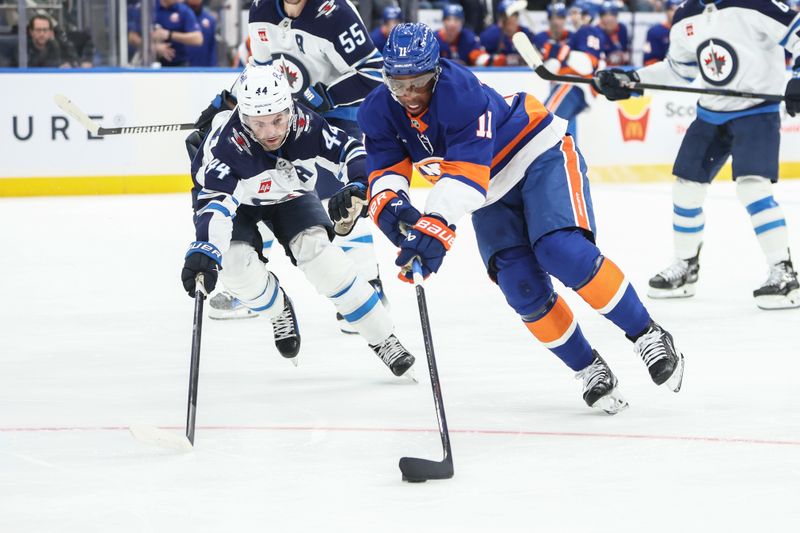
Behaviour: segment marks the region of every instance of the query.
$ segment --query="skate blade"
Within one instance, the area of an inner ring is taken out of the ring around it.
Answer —
[[[618,391],[615,387],[611,392],[597,400],[591,407],[599,409],[610,415],[614,415],[628,408],[629,404]]]
[[[298,367],[299,363],[299,355],[289,359],[291,363],[292,363],[294,367]]]
[[[760,309],[767,310],[773,310],[792,309],[800,307],[800,290],[794,290],[785,295],[771,295],[759,296],[755,298],[756,304]]]
[[[679,360],[677,365],[671,376],[662,384],[677,394],[681,389],[684,371],[684,367],[685,363],[683,354],[680,352],[678,352],[679,356]]]
[[[418,384],[418,381],[416,377],[415,371],[412,365],[405,373],[397,377],[400,379],[410,382],[414,384]]]
[[[681,287],[673,289],[661,289],[649,287],[647,294],[648,298],[658,299],[681,298],[686,298],[694,296],[696,292],[696,284],[692,283],[693,284],[687,284]]]
[[[233,320],[255,318],[259,316],[259,313],[253,311],[247,308],[243,308],[232,310],[223,310],[215,309],[209,306],[208,318],[214,320]]]

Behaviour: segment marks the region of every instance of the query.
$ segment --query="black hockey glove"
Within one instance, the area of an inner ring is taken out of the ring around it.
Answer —
[[[201,137],[205,137],[210,127],[214,117],[220,112],[234,109],[237,103],[237,99],[228,90],[224,90],[216,96],[209,105],[201,114],[196,121],[194,125],[200,132]]]
[[[324,84],[320,83],[316,83],[313,87],[309,87],[298,97],[301,102],[316,112],[321,114],[332,109],[334,105],[330,97]]]
[[[195,279],[197,275],[202,273],[204,277],[203,284],[207,293],[211,293],[215,288],[221,261],[221,254],[217,248],[211,243],[202,241],[197,241],[192,243],[185,257],[184,265],[181,273],[181,277],[183,285],[190,297],[194,298],[197,289]]]
[[[632,70],[625,70],[613,68],[606,70],[601,70],[596,73],[593,81],[593,85],[596,90],[601,93],[610,101],[622,100],[630,98],[636,91],[624,85],[633,82],[635,83],[640,81],[638,74]]]
[[[789,80],[786,87],[785,94],[785,102],[787,113],[792,117],[793,117],[800,112],[800,78],[796,77]]]
[[[354,180],[334,194],[329,200],[328,207],[328,212],[331,219],[334,223],[334,230],[337,235],[344,236],[349,234],[352,230],[359,218],[365,217],[367,213],[367,185],[362,181],[356,181]]]

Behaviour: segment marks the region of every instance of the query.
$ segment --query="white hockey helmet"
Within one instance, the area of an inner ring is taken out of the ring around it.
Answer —
[[[286,110],[292,111],[293,107],[292,93],[287,78],[280,69],[272,65],[266,65],[260,66],[248,65],[240,76],[238,92],[238,110],[240,115],[253,116],[271,115]]]

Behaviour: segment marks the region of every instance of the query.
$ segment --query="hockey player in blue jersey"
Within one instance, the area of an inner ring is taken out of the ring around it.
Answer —
[[[345,0],[260,0],[252,4],[249,15],[249,30],[252,61],[256,64],[266,64],[274,60],[285,71],[295,98],[322,115],[330,123],[356,138],[361,137],[356,120],[358,106],[370,91],[381,84],[380,71],[381,59],[358,13],[351,3]],[[373,246],[373,238],[370,226],[363,221],[346,231],[336,230],[347,235],[337,236],[334,242],[344,250],[358,266],[360,271],[384,297]],[[226,318],[245,311],[234,299],[218,294],[210,303],[216,318]],[[321,199],[326,200],[343,186],[339,176],[323,170],[317,181],[316,190]],[[356,333],[339,313],[337,317],[341,329],[346,333]],[[267,234],[265,244],[273,242]]]
[[[524,63],[510,38],[517,32],[524,32],[532,41],[535,35],[526,27],[519,23],[519,15],[526,7],[526,2],[522,0],[501,0],[496,7],[496,15],[497,23],[487,27],[479,36],[480,43],[491,56],[487,64],[493,66],[516,66]]]
[[[385,7],[382,14],[381,25],[373,30],[370,35],[371,38],[376,48],[379,52],[382,51],[388,37],[388,35],[393,27],[402,22],[403,18],[401,7],[390,5]]]
[[[294,359],[300,350],[300,334],[292,303],[261,257],[262,239],[257,227],[259,221],[267,224],[294,264],[302,271],[318,292],[328,299],[396,376],[402,375],[414,364],[414,357],[404,349],[393,333],[393,322],[371,284],[357,272],[355,265],[341,249],[331,244],[332,225],[314,190],[319,168],[326,168],[356,181],[365,177],[365,154],[362,144],[339,129],[331,126],[317,114],[292,100],[289,84],[281,71],[271,66],[253,66],[245,69],[239,79],[238,105],[236,111],[225,111],[215,116],[210,131],[192,162],[194,185],[192,193],[196,239],[187,252],[181,277],[186,291],[194,296],[196,274],[204,274],[205,288],[211,292],[216,284],[218,270],[225,288],[248,308],[268,316],[272,321],[277,349],[284,357]]]
[[[652,320],[621,270],[594,245],[595,226],[585,163],[564,121],[550,114],[534,96],[521,92],[504,97],[482,83],[468,69],[439,56],[438,42],[425,24],[402,24],[393,30],[384,51],[384,85],[370,94],[359,111],[359,122],[364,132],[370,195],[369,215],[400,251],[396,261],[403,278],[410,278],[407,267],[414,258],[420,259],[424,276],[439,271],[456,235],[456,224],[470,212],[482,258],[488,272],[531,333],[575,372],[582,382],[585,403],[614,414],[627,405],[617,389],[617,379],[601,356],[589,345],[564,299],[556,294],[549,276],[553,275],[626,333],[648,368],[654,383],[679,391],[683,370],[683,356],[675,350],[671,335]],[[421,211],[411,204],[408,194],[412,166],[434,184]]]
[[[579,0],[569,9],[568,14],[574,29],[566,45],[560,47],[557,55],[550,54],[544,66],[549,70],[561,74],[591,77],[597,68],[602,54],[603,32],[591,23],[598,11],[598,5],[584,0]],[[568,132],[575,137],[577,115],[588,108],[594,96],[590,87],[586,85],[576,85],[555,83],[545,103],[545,107],[552,113],[568,121]]]
[[[597,26],[601,31],[604,37],[602,45],[602,51],[607,66],[619,66],[631,64],[630,63],[628,28],[623,24],[619,23],[618,17],[619,7],[615,1],[611,0],[606,0],[599,7],[599,18]]]
[[[464,27],[465,16],[463,7],[458,4],[449,4],[443,8],[443,16],[442,27],[435,35],[439,42],[441,56],[458,62],[463,65],[478,66],[490,66],[492,59],[491,55],[483,47],[474,32],[470,29]]]
[[[703,207],[708,187],[728,158],[732,156],[732,172],[739,200],[748,213],[757,239],[768,264],[769,272],[767,281],[752,294],[761,309],[800,308],[800,286],[791,260],[786,220],[782,209],[773,196],[773,185],[778,179],[780,134],[779,103],[723,96],[702,95],[697,103],[697,116],[687,131],[673,167],[676,180],[672,191],[673,211],[674,262],[651,279],[649,295],[654,298],[687,297],[695,295],[705,219]],[[609,70],[598,72],[595,84],[611,100],[629,98],[632,92],[620,82],[635,81],[667,85],[688,84],[700,74],[703,86],[759,93],[785,92],[786,111],[793,117],[800,109],[800,15],[778,0],[692,0],[683,3],[676,11],[670,33],[670,47],[665,60],[635,71]],[[793,78],[785,82],[784,48],[795,57]]]
[[[675,10],[684,0],[666,0],[664,7],[664,12],[666,16],[666,21],[652,26],[648,30],[643,48],[643,62],[645,66],[664,60],[666,56],[669,45],[669,35]]]
[[[566,44],[571,34],[566,27],[567,8],[565,4],[561,3],[552,3],[547,5],[548,29],[536,34],[532,42],[539,51],[544,60],[558,57],[561,47]]]

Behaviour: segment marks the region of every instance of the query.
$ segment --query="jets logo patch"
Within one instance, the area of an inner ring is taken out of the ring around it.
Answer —
[[[329,17],[337,7],[335,1],[336,0],[326,0],[318,9],[315,18],[318,18],[322,16]]]
[[[726,42],[718,39],[709,39],[700,44],[697,49],[697,60],[699,69],[704,80],[710,84],[716,86],[722,86],[731,82],[737,73],[738,67],[738,57],[733,47]]]

